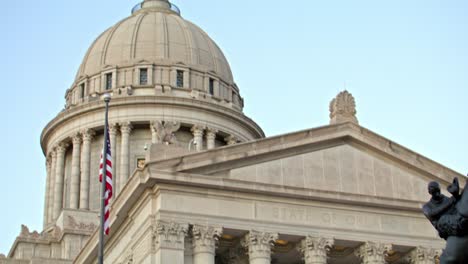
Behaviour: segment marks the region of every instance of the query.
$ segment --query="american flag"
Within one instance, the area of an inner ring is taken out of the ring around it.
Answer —
[[[107,175],[106,179],[105,196],[104,194],[105,199],[104,220],[104,230],[106,235],[109,235],[110,225],[109,217],[110,211],[109,201],[112,197],[113,193],[113,182],[112,180],[113,176],[112,171],[112,162],[111,149],[109,137],[109,132],[107,129],[107,140],[106,145],[102,153],[106,152],[105,159],[101,153],[100,167],[99,176],[99,180],[102,184],[103,167],[105,162],[107,164],[106,169],[106,175]]]

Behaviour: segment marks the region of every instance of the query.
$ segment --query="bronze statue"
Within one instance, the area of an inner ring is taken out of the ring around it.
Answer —
[[[468,192],[464,190],[468,187],[468,182],[461,194],[460,193],[459,181],[456,177],[447,189],[452,196],[450,198],[441,193],[440,185],[436,182],[430,182],[428,186],[428,191],[432,198],[423,207],[423,212],[438,232],[440,237],[447,241],[446,247],[440,259],[440,264],[468,264]]]

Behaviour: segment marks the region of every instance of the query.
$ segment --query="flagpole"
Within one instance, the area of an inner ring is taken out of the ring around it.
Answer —
[[[107,171],[107,162],[104,162],[102,167],[101,190],[101,197],[100,220],[100,228],[99,241],[98,264],[104,264],[104,234],[105,212],[105,202],[106,198],[105,195],[106,191]],[[110,94],[104,94],[105,110],[104,138],[103,150],[102,154],[104,160],[108,160],[106,156],[108,151],[107,149],[108,133],[107,134],[108,128],[108,113],[109,103],[111,99]]]

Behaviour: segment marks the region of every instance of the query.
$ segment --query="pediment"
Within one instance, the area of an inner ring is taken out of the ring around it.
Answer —
[[[455,177],[459,177],[464,185],[464,176],[364,128],[350,123],[346,123],[313,129],[255,141],[162,161],[155,164],[159,169],[175,172],[214,176],[255,185],[272,186],[332,193],[366,197],[374,197],[419,202],[428,200],[427,183],[434,180],[438,181],[446,187]]]

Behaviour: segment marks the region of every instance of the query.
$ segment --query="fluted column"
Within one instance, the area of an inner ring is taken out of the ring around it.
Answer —
[[[130,139],[130,135],[132,130],[132,126],[130,122],[125,122],[127,123],[123,123],[120,125],[121,131],[121,143],[120,148],[121,150],[119,160],[120,160],[119,175],[117,189],[117,193],[118,193],[122,190],[126,183],[129,176],[129,157]]]
[[[49,222],[48,216],[49,212],[48,207],[49,209],[50,196],[49,189],[50,191],[51,177],[51,158],[49,154],[46,159],[46,181],[44,205],[43,225],[44,229],[46,227]]]
[[[330,238],[316,237],[308,236],[301,241],[298,247],[299,253],[300,251],[302,255],[306,264],[327,264],[327,255],[334,243],[334,239]]]
[[[93,138],[95,134],[94,130],[87,129],[82,132],[83,139],[83,143],[81,157],[81,165],[80,163],[81,171],[80,196],[80,204],[79,208],[87,210],[89,209],[89,200],[90,178],[90,172],[91,150],[91,145]]]
[[[57,156],[56,160],[55,179],[54,198],[53,215],[53,219],[56,220],[60,213],[63,206],[63,191],[64,187],[65,157],[66,148],[69,146],[65,143],[60,143],[56,149]]]
[[[385,258],[391,250],[392,249],[392,245],[388,244],[372,242],[367,242],[361,246],[355,251],[355,255],[361,259],[362,260],[362,264],[384,264],[386,263]]]
[[[417,248],[410,252],[408,257],[407,259],[410,264],[437,264],[436,259],[440,257],[442,252],[442,250],[435,249],[431,248],[417,247]]]
[[[48,200],[49,198],[48,209],[47,207],[48,213],[48,215],[47,222],[50,223],[54,220],[53,216],[54,200],[55,180],[56,160],[56,151],[57,150],[53,149],[50,155],[51,157],[50,178],[50,183],[48,191],[49,195]]]
[[[231,136],[226,137],[225,140],[226,144],[228,145],[232,145],[237,144],[238,140],[237,138],[231,135]]]
[[[184,251],[185,245],[184,241],[188,230],[188,224],[181,224],[173,222],[168,222],[159,220],[154,224],[153,239],[154,257],[155,263],[159,263],[163,264],[167,263],[174,264],[184,264]]]
[[[70,202],[69,207],[72,209],[78,209],[79,205],[80,180],[80,166],[81,152],[81,148],[82,138],[80,134],[76,134],[72,139],[73,146],[72,157],[71,181],[70,192]]]
[[[193,264],[215,264],[215,255],[216,245],[218,240],[222,233],[222,228],[220,227],[194,225],[192,229],[193,241]]]
[[[116,140],[118,132],[118,124],[116,123],[111,123],[113,124],[109,124],[109,138],[111,146],[111,152],[113,168],[113,175],[118,175],[117,164],[118,157],[117,152],[117,145]],[[119,182],[114,179],[114,183],[115,189],[118,189],[118,185],[120,185],[120,182]]]
[[[196,144],[196,150],[199,151],[203,150],[203,136],[205,127],[204,127],[200,125],[194,125],[191,129],[192,132],[194,137],[194,144]]]
[[[278,240],[278,233],[259,232],[255,231],[250,231],[246,236],[242,242],[242,245],[248,249],[249,261],[250,264],[271,264],[271,250],[274,245],[274,241]]]
[[[216,135],[218,132],[218,130],[210,128],[208,128],[206,132],[207,148],[208,150],[216,148],[215,147],[215,143]]]

